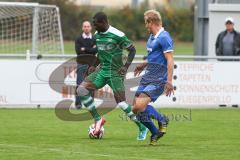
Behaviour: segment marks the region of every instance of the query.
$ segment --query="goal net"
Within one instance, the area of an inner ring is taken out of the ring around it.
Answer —
[[[15,54],[19,53],[23,54],[30,51],[31,54],[63,54],[64,50],[62,34],[61,27],[59,10],[57,6],[51,5],[41,5],[37,3],[18,3],[0,2],[0,53],[9,54]]]

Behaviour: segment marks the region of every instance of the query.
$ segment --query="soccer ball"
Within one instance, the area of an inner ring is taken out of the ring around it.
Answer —
[[[102,139],[104,134],[104,127],[102,126],[99,133],[96,135],[94,133],[95,128],[94,127],[95,124],[91,124],[89,127],[88,132],[89,138],[92,139]]]

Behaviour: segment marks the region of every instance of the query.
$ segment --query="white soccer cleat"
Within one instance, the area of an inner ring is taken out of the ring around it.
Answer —
[[[94,129],[93,135],[94,133],[94,135],[98,135],[101,129],[105,123],[106,122],[105,118],[102,117],[100,120],[95,122]]]

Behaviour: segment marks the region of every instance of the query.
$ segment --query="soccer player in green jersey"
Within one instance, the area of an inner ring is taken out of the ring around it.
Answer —
[[[133,45],[125,35],[124,33],[113,27],[109,25],[108,20],[106,14],[102,12],[97,12],[93,18],[93,24],[97,32],[95,34],[98,51],[97,56],[100,61],[100,68],[88,76],[77,88],[77,92],[80,97],[83,104],[89,111],[93,117],[95,121],[95,128],[94,135],[97,135],[104,124],[105,120],[97,111],[94,101],[89,92],[103,87],[107,84],[112,88],[117,106],[123,110],[136,124],[139,128],[139,132],[137,140],[145,140],[148,130],[143,124],[138,121],[136,117],[132,111],[132,106],[126,103],[124,83],[124,77],[131,63],[134,58],[136,51]],[[122,58],[123,54],[123,49],[126,49],[128,52],[128,57],[125,65]]]

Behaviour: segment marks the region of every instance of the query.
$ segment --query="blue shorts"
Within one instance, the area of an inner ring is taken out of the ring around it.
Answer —
[[[141,84],[141,82],[136,92],[135,96],[138,97],[141,93],[145,94],[150,97],[152,102],[155,102],[158,98],[158,97],[162,95],[164,91],[164,86],[166,86],[162,83],[160,83],[157,85],[153,83],[151,84],[152,83],[146,84]]]

